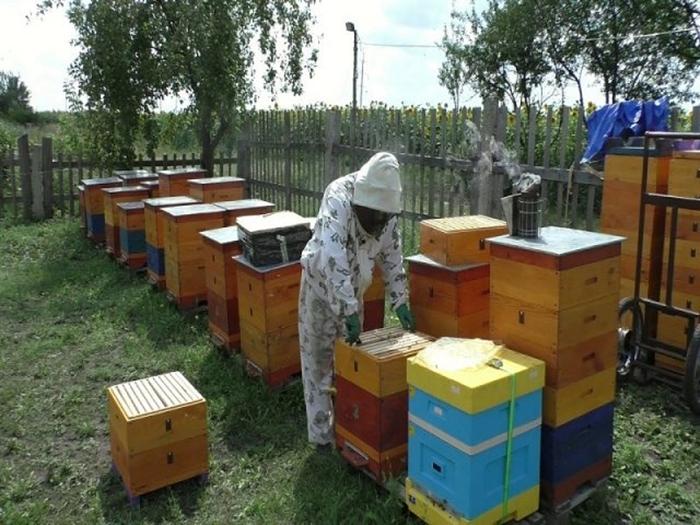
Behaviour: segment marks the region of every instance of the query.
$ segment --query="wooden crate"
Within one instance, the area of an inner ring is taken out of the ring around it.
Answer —
[[[104,199],[105,232],[106,248],[107,252],[117,259],[120,257],[120,233],[117,212],[117,204],[121,202],[126,202],[139,201],[148,198],[148,190],[140,186],[132,186],[128,187],[115,187],[103,189]]]
[[[159,186],[160,184],[158,179],[155,180],[149,180],[141,182],[141,186],[146,187],[149,191],[149,198],[159,198]]]
[[[245,179],[236,177],[211,177],[213,178],[192,179],[188,181],[189,195],[194,198],[206,203],[220,202],[245,199]]]
[[[189,191],[188,180],[208,177],[208,173],[205,169],[190,167],[182,168],[162,170],[157,171],[159,183],[159,193],[161,197],[185,196],[189,196]]]
[[[383,483],[390,477],[397,477],[406,470],[406,450],[408,438],[408,387],[406,379],[406,360],[421,350],[432,341],[431,337],[417,333],[413,334],[398,328],[383,328],[361,333],[361,345],[349,345],[341,339],[336,342],[335,359],[335,415],[336,445],[348,462],[367,473],[379,483]]]
[[[256,215],[268,213],[274,211],[275,204],[273,203],[258,199],[242,199],[237,200],[218,202],[213,203],[226,211],[225,216],[225,222],[226,226],[231,226],[235,225],[238,217],[250,215]]]
[[[84,199],[87,236],[96,243],[101,243],[105,240],[104,195],[101,189],[117,187],[121,186],[121,180],[116,177],[108,177],[110,178],[84,179],[79,183],[84,187]]]
[[[240,345],[240,329],[238,315],[237,282],[236,267],[233,258],[241,253],[237,227],[231,226],[217,229],[200,232],[204,242],[204,255],[206,270],[206,283],[210,333],[217,343],[230,351],[237,350]]]
[[[147,170],[118,170],[113,172],[113,175],[117,177],[121,180],[124,187],[131,186],[138,186],[147,181],[158,181],[158,176],[157,174]]]
[[[489,264],[480,263],[457,266],[445,266],[423,255],[408,257],[409,268],[411,307],[416,319],[417,329],[434,337],[450,336],[455,337],[489,338]]]
[[[301,266],[299,262],[295,262],[261,268],[253,267],[243,255],[235,256],[240,329],[241,333],[241,350],[248,363],[249,371],[260,376],[271,386],[278,386],[286,382],[300,371],[300,362],[298,336],[298,302],[301,274]]]
[[[117,208],[117,216],[120,232],[120,256],[118,260],[133,270],[137,270],[146,266],[147,259],[145,235],[144,203],[140,201],[138,202],[126,202],[118,203]]]
[[[503,221],[485,216],[475,215],[473,216],[444,218],[425,220],[420,223],[420,250],[422,254],[446,266],[455,266],[488,261],[488,251],[485,239],[507,233],[507,224]]]
[[[191,205],[164,207],[158,211],[163,215],[166,286],[168,298],[181,309],[190,309],[206,302],[207,292],[205,273],[204,244],[199,232],[223,227],[224,222],[222,209],[210,204],[195,204]]]
[[[165,288],[166,275],[165,274],[165,250],[164,233],[165,229],[163,216],[159,211],[167,207],[197,204],[198,201],[187,196],[177,196],[173,197],[165,197],[153,198],[144,200],[144,216],[148,274],[149,282],[161,289]]]
[[[522,239],[504,236],[491,240],[491,297],[490,310],[491,338],[502,341],[509,347],[545,361],[547,366],[547,386],[561,388],[614,366],[616,362],[617,307],[620,293],[619,260],[622,238],[608,235],[556,227],[543,228],[540,239]]]
[[[107,391],[111,452],[113,464],[118,472],[132,502],[142,495],[175,483],[198,476],[206,476],[208,469],[207,426],[206,401],[179,371],[108,387]]]
[[[87,232],[86,212],[85,207],[85,187],[82,183],[77,186],[79,198],[79,210],[80,228],[86,232]]]

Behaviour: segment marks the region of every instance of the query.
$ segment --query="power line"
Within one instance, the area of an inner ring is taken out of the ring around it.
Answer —
[[[362,45],[374,47],[386,47],[409,48],[439,48],[438,44],[414,44],[392,43],[371,43],[367,42]]]

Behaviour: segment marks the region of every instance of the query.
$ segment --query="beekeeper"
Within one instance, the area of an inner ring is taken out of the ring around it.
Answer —
[[[382,152],[375,155],[357,171],[334,181],[326,188],[311,239],[301,255],[302,272],[299,308],[299,332],[302,370],[309,441],[321,447],[333,442],[333,406],[330,393],[333,381],[335,340],[343,335],[350,344],[359,343],[363,316],[363,295],[372,282],[374,265],[379,262],[390,301],[404,329],[415,330],[415,322],[408,305],[407,280],[403,265],[401,234],[398,219],[401,210],[402,194],[398,161],[391,153]]]

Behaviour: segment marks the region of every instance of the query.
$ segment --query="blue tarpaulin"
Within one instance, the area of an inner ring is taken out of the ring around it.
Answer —
[[[588,163],[598,160],[603,156],[606,139],[613,137],[621,137],[642,136],[647,131],[667,131],[670,106],[666,96],[654,101],[626,101],[604,106],[593,112],[588,118],[588,144],[581,162]]]

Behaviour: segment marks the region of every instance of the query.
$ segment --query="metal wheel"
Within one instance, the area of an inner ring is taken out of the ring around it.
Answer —
[[[640,333],[643,325],[642,315],[638,305],[632,297],[623,299],[619,302],[618,311],[618,359],[617,370],[618,376],[622,379],[626,379],[629,375],[632,368],[632,364],[636,356],[636,348],[634,344],[634,333]],[[636,318],[637,322],[635,324],[635,311],[637,314]]]
[[[700,326],[695,329],[689,346],[686,363],[686,367],[684,385],[684,391],[686,399],[692,411],[697,414],[700,414]]]

